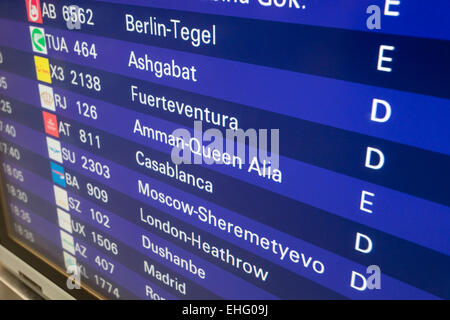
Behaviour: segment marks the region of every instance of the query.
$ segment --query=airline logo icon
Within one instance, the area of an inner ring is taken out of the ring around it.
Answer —
[[[57,138],[59,138],[58,124],[56,115],[43,111],[43,118],[44,122],[45,130],[46,133],[53,136]]]
[[[61,166],[52,162],[51,163],[51,169],[53,182],[57,184],[62,187],[66,187],[65,174],[64,168]]]
[[[77,263],[76,258],[70,254],[64,251],[63,250],[64,261],[66,269],[67,270],[72,270],[76,267]]]
[[[59,141],[49,137],[47,137],[47,143],[49,158],[57,162],[61,163],[63,162],[61,149],[61,145]]]
[[[75,255],[75,251],[74,238],[69,234],[62,230],[60,230],[60,234],[61,238],[62,248],[72,254]]]
[[[33,51],[37,53],[43,54],[47,54],[47,48],[46,44],[45,33],[43,28],[41,28],[30,26],[30,32],[32,47]]]
[[[34,23],[43,23],[41,10],[40,1],[41,0],[25,0],[26,6],[27,11],[28,21]]]
[[[67,211],[69,211],[68,196],[68,194],[66,190],[54,185],[54,188],[55,202],[58,206],[66,210]]]
[[[41,84],[39,84],[39,90],[41,105],[44,108],[51,111],[55,111],[55,104],[54,99],[53,90],[51,87]]]
[[[50,83],[51,85],[51,78],[49,60],[46,58],[38,56],[34,56],[37,79],[43,82]]]
[[[72,233],[72,222],[70,214],[58,208],[57,209],[58,221],[59,227],[66,231],[70,233]]]

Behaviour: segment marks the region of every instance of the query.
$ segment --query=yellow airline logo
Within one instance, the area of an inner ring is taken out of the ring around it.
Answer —
[[[51,83],[51,78],[49,62],[48,58],[41,57],[37,56],[34,56],[35,62],[36,72],[37,78],[40,82],[41,81],[52,84]]]

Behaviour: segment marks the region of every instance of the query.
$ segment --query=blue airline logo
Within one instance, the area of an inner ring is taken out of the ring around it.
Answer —
[[[51,169],[53,182],[63,187],[66,187],[65,175],[64,168],[61,166],[52,162],[51,163]]]

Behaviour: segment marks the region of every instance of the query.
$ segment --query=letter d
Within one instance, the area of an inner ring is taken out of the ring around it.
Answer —
[[[149,238],[144,235],[142,235],[142,245],[145,249],[149,249],[151,245]]]
[[[356,250],[363,253],[368,253],[372,251],[373,244],[371,239],[367,236],[363,234],[359,233],[357,233],[356,236],[355,246],[355,250]],[[361,245],[361,239],[364,239],[366,242],[366,248],[362,248]]]
[[[371,169],[378,170],[382,168],[384,164],[385,160],[384,154],[378,149],[370,147],[367,147],[366,158],[365,165],[366,167]],[[377,154],[379,159],[377,164],[373,164],[372,161],[372,154],[375,153]]]
[[[367,287],[367,281],[365,277],[361,274],[354,271],[352,271],[351,283],[351,287],[359,291],[364,291]],[[358,286],[357,287],[356,281],[356,277],[360,278],[362,281],[362,285]]]
[[[392,112],[391,106],[390,105],[387,101],[378,99],[373,99],[372,106],[371,119],[372,121],[382,123],[386,122],[390,119]],[[384,107],[384,116],[382,117],[381,118],[377,116],[378,112],[378,106],[380,106],[380,105]]]

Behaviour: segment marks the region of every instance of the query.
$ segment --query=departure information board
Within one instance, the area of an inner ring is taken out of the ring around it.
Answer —
[[[67,292],[82,288],[104,299],[450,299],[450,2],[409,0],[112,0],[96,1],[4,0],[0,4],[0,157],[8,233],[13,240],[68,277]]]

